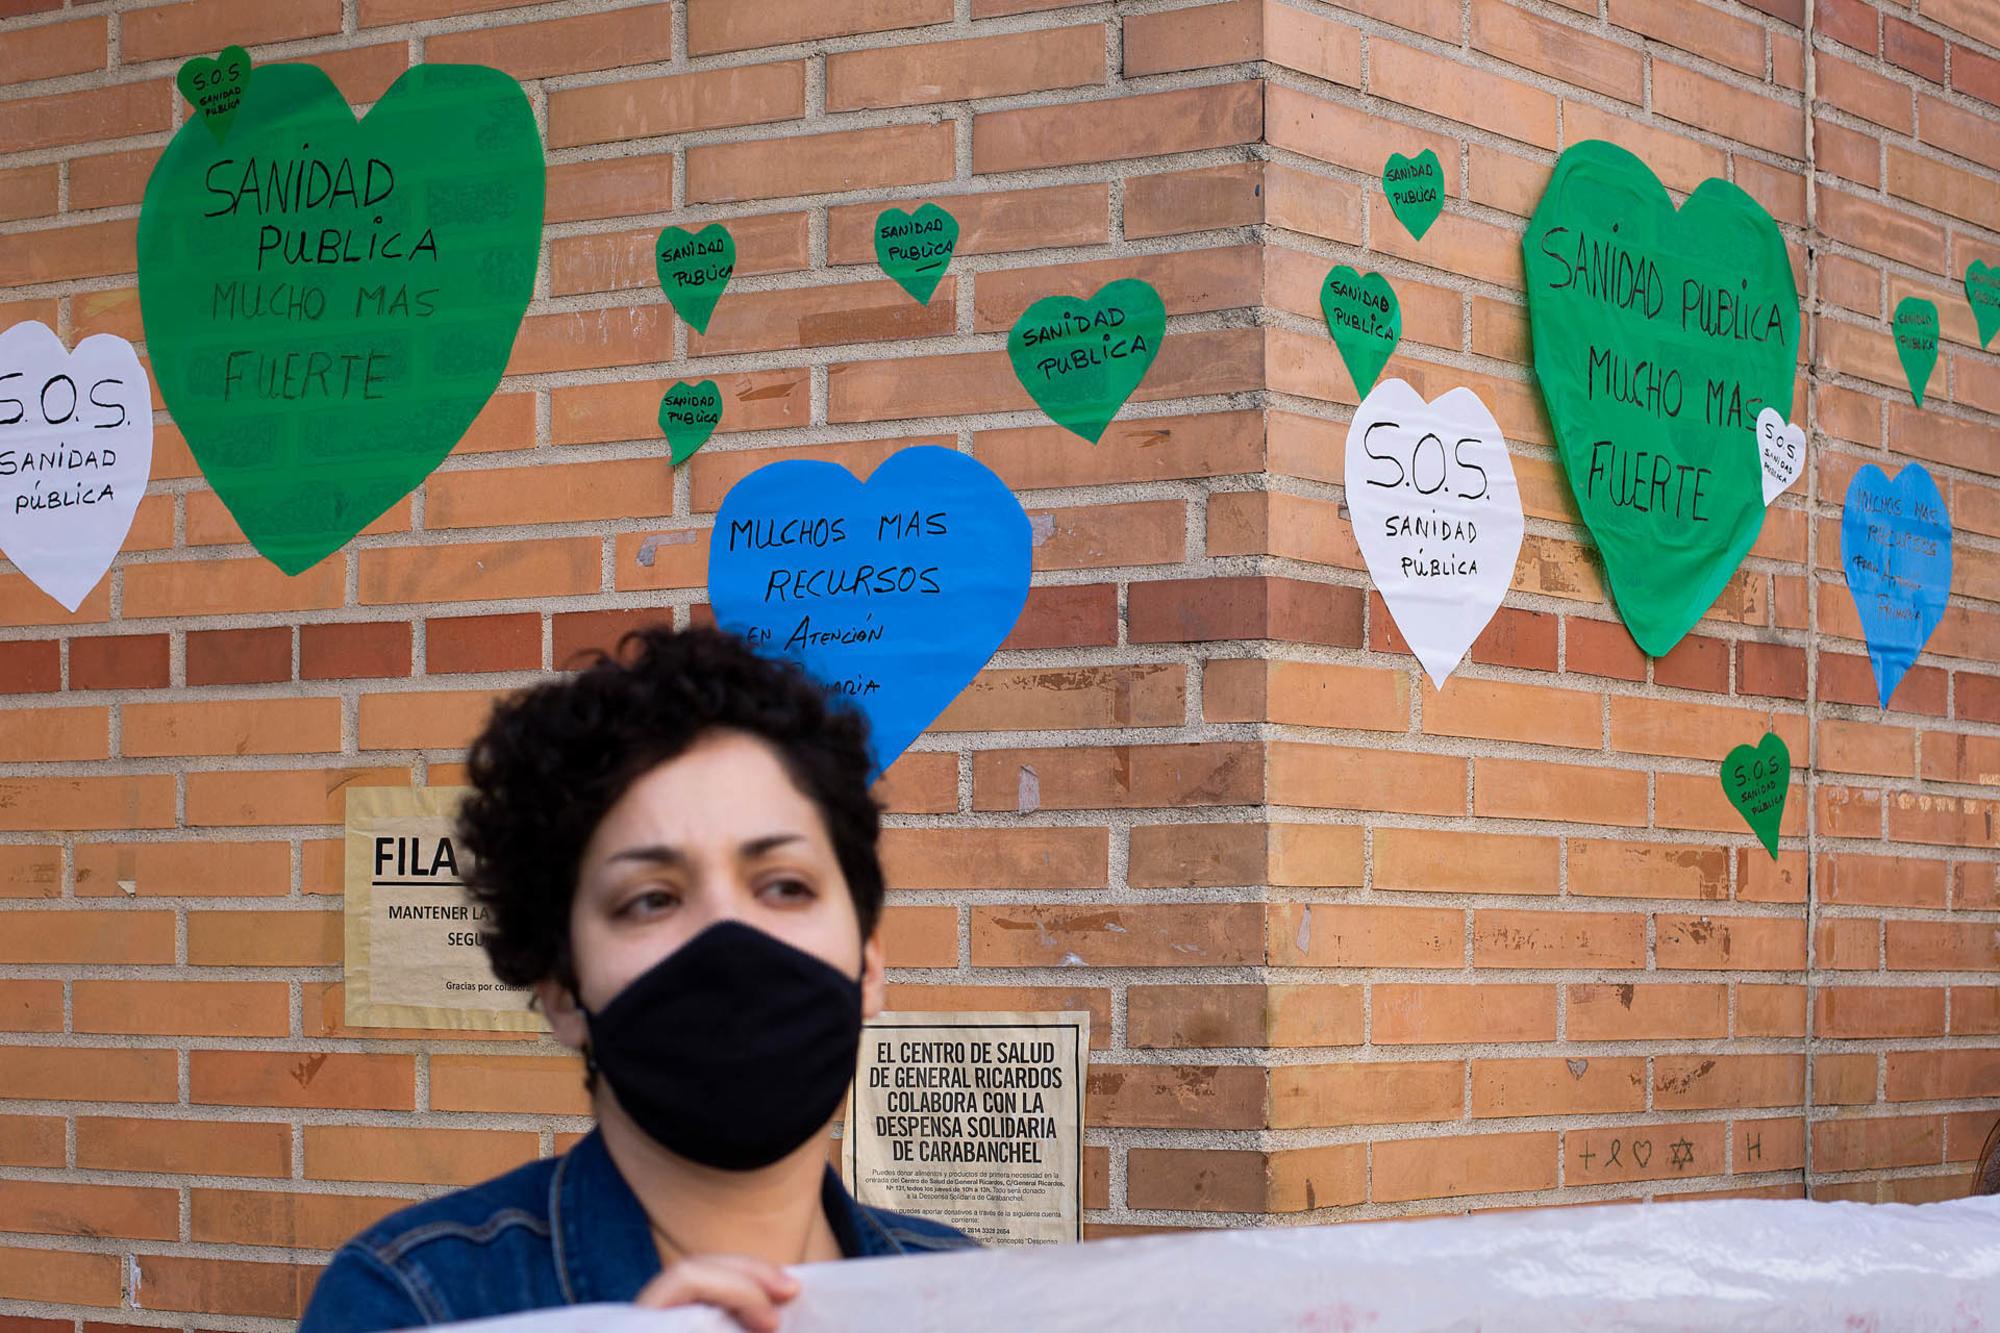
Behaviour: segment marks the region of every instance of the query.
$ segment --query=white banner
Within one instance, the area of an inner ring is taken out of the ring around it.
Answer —
[[[1209,1232],[1058,1247],[981,1251],[802,1267],[803,1291],[784,1312],[784,1333],[1085,1333],[1134,1328],[1149,1333],[1252,1333],[1291,1329],[1365,1329],[1372,1333],[1583,1333],[1686,1333],[1866,1329],[1871,1333],[1992,1328],[2000,1323],[2000,1196],[1920,1206],[1737,1200],[1559,1209],[1404,1222]],[[737,1333],[736,1324],[712,1309],[652,1313],[601,1304],[461,1325],[493,1333]]]

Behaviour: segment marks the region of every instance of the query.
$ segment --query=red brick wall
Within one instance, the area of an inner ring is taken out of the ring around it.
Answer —
[[[0,581],[0,1333],[289,1318],[331,1246],[388,1207],[559,1149],[587,1124],[574,1063],[541,1042],[352,1030],[341,1024],[338,823],[346,785],[449,781],[488,700],[645,618],[688,618],[704,587],[704,530],[731,481],[770,457],[813,454],[864,468],[911,441],[970,448],[1048,525],[1027,614],[991,667],[887,779],[896,1001],[908,1007],[1089,1007],[1097,1016],[1088,1199],[1093,1230],[1373,1217],[1542,1203],[1736,1193],[1918,1201],[1958,1194],[2000,1098],[2000,434],[2000,362],[1979,349],[1957,277],[1973,256],[2000,263],[2000,13],[1989,0],[1819,0],[1809,57],[1802,0],[1244,0],[1188,6],[1048,0],[294,0],[0,1],[0,318],[140,337],[132,243],[150,162],[186,110],[171,87],[180,60],[240,40],[262,61],[312,59],[364,103],[416,59],[492,61],[524,79],[550,145],[547,264],[503,389],[445,467],[343,551],[295,579],[254,556],[162,416],[153,485],[113,574],[72,617],[8,572]],[[1721,174],[1764,201],[1794,246],[1809,318],[1796,413],[1813,426],[1813,465],[1709,617],[1669,658],[1647,661],[1614,617],[1567,496],[1527,360],[1519,237],[1559,148],[1592,136],[1626,143],[1678,191]],[[1509,602],[1442,695],[1424,683],[1367,581],[1340,505],[1342,425],[1356,397],[1318,317],[1318,281],[1340,261],[1388,273],[1402,298],[1406,342],[1391,369],[1428,392],[1473,385],[1512,439],[1530,526]],[[1915,458],[1939,478],[1958,531],[1948,616],[1886,715],[1879,714],[1838,560],[1838,506],[1856,466]],[[1124,420],[1093,449],[1039,419],[1007,369],[1003,332],[1032,299],[1122,276],[1154,282],[1173,316],[1165,349]],[[647,256],[660,225],[723,219],[740,241],[740,275],[705,337],[671,317]],[[965,226],[959,261],[926,310],[874,270],[866,228],[884,201],[944,200]],[[1773,726],[1800,765],[1775,866],[1721,798],[1716,761]],[[730,396],[723,434],[675,473],[652,426],[663,384],[713,375]],[[1377,179],[1386,154],[1431,147],[1445,160],[1451,203],[1420,246],[1390,218]],[[1909,292],[1937,300],[1948,345],[1921,413],[1902,389],[1887,314]]]

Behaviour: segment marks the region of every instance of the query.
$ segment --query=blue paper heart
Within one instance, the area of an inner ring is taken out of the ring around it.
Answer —
[[[838,464],[801,459],[771,463],[745,476],[724,498],[711,539],[709,593],[720,626],[745,635],[762,650],[792,657],[864,711],[870,721],[877,776],[959,695],[1010,632],[1023,608],[1030,580],[1031,527],[1017,498],[993,472],[972,457],[934,445],[902,449],[880,465],[865,485]]]
[[[1942,618],[1952,578],[1952,531],[1945,503],[1929,472],[1919,464],[1909,464],[1891,481],[1877,466],[1865,465],[1854,475],[1846,495],[1841,528],[1841,555],[1848,586],[1857,607],[1883,709]]]

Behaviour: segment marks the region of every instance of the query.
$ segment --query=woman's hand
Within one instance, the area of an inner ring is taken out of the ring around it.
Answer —
[[[724,1311],[749,1333],[774,1333],[779,1327],[781,1307],[791,1301],[801,1289],[798,1280],[778,1266],[746,1256],[708,1255],[677,1260],[639,1293],[635,1303],[642,1308],[662,1309],[704,1304]]]

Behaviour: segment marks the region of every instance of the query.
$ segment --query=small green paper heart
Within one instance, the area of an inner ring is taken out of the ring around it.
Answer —
[[[706,443],[718,426],[723,409],[722,398],[717,384],[711,379],[694,386],[678,381],[663,395],[659,415],[659,425],[669,444],[672,464],[679,465]]]
[[[1162,300],[1153,286],[1134,278],[1109,282],[1087,301],[1065,296],[1047,297],[1028,307],[1009,334],[1008,353],[1016,376],[1041,409],[1054,421],[1094,444],[1141,382],[1157,355],[1164,336],[1166,316]]]
[[[1916,405],[1922,407],[1928,382],[1938,358],[1939,313],[1935,304],[1927,299],[1912,296],[1904,298],[1896,308],[1893,321],[1894,341]]]
[[[1724,760],[1720,776],[1725,794],[1775,860],[1778,856],[1779,829],[1789,790],[1790,759],[1787,744],[1776,733],[1767,733],[1756,748],[1746,744],[1735,747]]]
[[[1385,165],[1381,180],[1393,213],[1413,238],[1420,240],[1441,212],[1445,190],[1441,163],[1434,150],[1425,149],[1413,159],[1392,152]]]
[[[1968,302],[1974,315],[1982,347],[1989,343],[1996,332],[2000,332],[2000,269],[1990,268],[1982,261],[1974,260],[1967,268],[1964,277],[1964,288]]]
[[[178,71],[177,84],[181,92],[198,111],[218,144],[225,140],[246,92],[252,69],[252,60],[241,46],[232,45],[223,49],[216,58],[196,57],[185,62]]]
[[[952,214],[933,203],[925,203],[913,214],[892,207],[879,214],[873,236],[878,263],[884,272],[920,304],[927,304],[954,257],[961,226]]]
[[[737,256],[735,239],[724,225],[714,222],[695,234],[674,225],[661,232],[655,247],[657,276],[668,300],[680,317],[699,333],[705,333],[714,310],[733,274]]]
[[[1321,288],[1320,303],[1328,327],[1359,394],[1365,398],[1400,341],[1402,327],[1399,301],[1389,282],[1375,271],[1364,276],[1343,264],[1330,270]]]

